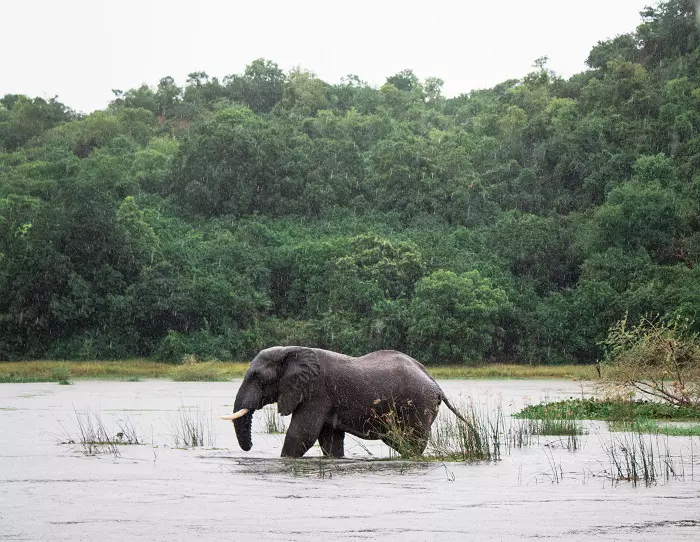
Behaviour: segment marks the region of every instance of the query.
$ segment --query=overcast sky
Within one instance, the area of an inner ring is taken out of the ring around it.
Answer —
[[[503,0],[499,1],[475,0],[352,0],[341,2],[330,0],[187,1],[169,0],[27,0],[5,2],[1,10],[3,22],[0,34],[0,95],[14,93],[57,98],[72,108],[85,112],[105,107],[113,97],[111,89],[127,90],[145,82],[153,87],[162,76],[172,75],[181,86],[190,72],[201,71],[219,77],[244,71],[245,65],[260,57],[275,61],[285,71],[298,66],[312,71],[331,84],[350,72],[374,85],[382,85],[386,77],[409,67],[421,78],[436,76],[445,80],[444,92],[449,96],[491,86],[510,78],[519,78],[529,72],[536,57],[549,56],[548,68],[566,77],[585,69],[584,62],[592,46],[601,40],[634,30],[640,22],[639,10],[657,0]]]

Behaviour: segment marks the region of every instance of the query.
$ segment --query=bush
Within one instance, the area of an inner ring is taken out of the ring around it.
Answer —
[[[697,334],[690,331],[692,323],[686,319],[662,317],[642,318],[638,324],[628,327],[627,316],[611,327],[607,338],[603,343],[606,353],[603,365],[605,370],[604,377],[610,385],[626,392],[637,392],[674,405],[700,405],[700,342]]]
[[[65,364],[61,364],[53,368],[51,373],[52,379],[56,380],[59,384],[64,385],[68,385],[72,384],[71,378],[72,374],[69,366]]]
[[[215,334],[207,330],[188,333],[182,333],[170,331],[157,347],[154,356],[158,361],[174,363],[182,363],[187,358],[194,357],[198,361],[230,360],[251,348],[246,345],[251,341],[246,332],[233,331],[220,334]]]

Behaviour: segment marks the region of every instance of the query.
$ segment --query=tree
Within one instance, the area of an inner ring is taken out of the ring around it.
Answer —
[[[272,118],[263,118],[254,114],[248,108],[236,107],[224,110],[194,126],[180,147],[171,194],[178,203],[190,213],[208,217],[229,214],[239,217],[259,213],[273,215],[298,210],[302,203],[299,199],[305,186],[297,170],[296,143],[284,124]]]
[[[400,72],[387,78],[385,83],[392,85],[400,91],[410,92],[419,86],[419,80],[412,70],[408,69],[405,69]]]
[[[54,97],[48,101],[38,97],[33,99],[20,95],[13,95],[9,94],[0,99],[0,149],[4,148],[9,151],[13,151],[43,133],[74,118],[74,113]]]
[[[697,379],[700,368],[700,341],[697,334],[690,331],[688,321],[675,317],[645,317],[635,324],[630,325],[626,316],[612,326],[605,341],[606,353],[603,363],[605,380],[615,388],[640,393],[644,396],[659,400],[678,406],[700,406],[700,386]]]
[[[499,315],[510,306],[506,293],[501,289],[493,286],[490,280],[484,277],[477,271],[472,271],[458,275],[449,271],[439,270],[420,280],[416,286],[415,293],[409,309],[408,341],[413,355],[419,359],[432,363],[473,363],[481,359],[492,348],[495,336],[498,332],[497,323]]]
[[[247,65],[243,75],[234,75],[226,77],[225,82],[232,90],[235,98],[239,99],[254,111],[261,113],[268,113],[282,99],[286,77],[277,64],[271,61],[260,58]]]
[[[624,184],[610,192],[607,203],[597,209],[595,216],[594,244],[602,249],[616,247],[626,250],[646,249],[657,263],[667,263],[677,261],[677,241],[683,234],[687,227],[686,217],[683,211],[684,201],[675,191],[665,188],[657,181],[643,183],[641,179]],[[645,166],[644,172],[650,169]]]
[[[283,93],[280,101],[276,106],[278,110],[285,111],[288,115],[301,118],[313,116],[321,109],[325,109],[328,105],[327,93],[328,91],[328,85],[317,77],[312,72],[296,69],[290,72],[285,83]]]

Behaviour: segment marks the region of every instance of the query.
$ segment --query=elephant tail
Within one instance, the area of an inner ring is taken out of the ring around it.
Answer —
[[[449,401],[443,391],[442,396],[442,400],[445,404],[458,418],[469,426],[471,427],[472,424],[473,423],[463,417],[459,412]]]

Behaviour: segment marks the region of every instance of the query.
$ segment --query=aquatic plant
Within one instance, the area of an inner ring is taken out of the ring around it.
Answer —
[[[109,431],[99,412],[89,409],[79,410],[74,408],[75,416],[73,420],[77,428],[75,435],[61,424],[62,433],[59,443],[64,444],[77,444],[84,455],[95,455],[109,453],[116,457],[120,456],[119,445],[135,445],[142,444],[143,440],[139,435],[135,424],[128,416],[124,416],[117,420],[117,432]]]
[[[263,408],[264,419],[263,420],[263,427],[265,432],[273,434],[281,434],[285,433],[286,429],[284,421],[277,411],[275,405],[271,405]]]
[[[608,422],[608,427],[611,432],[616,432],[635,431],[641,433],[648,433],[659,434],[669,436],[700,436],[700,424],[695,423],[686,425],[675,424],[664,424],[660,423],[656,420],[642,419],[637,419],[631,422],[627,421],[614,421]]]
[[[207,417],[198,407],[190,408],[182,406],[178,410],[178,414],[176,418],[170,420],[171,439],[176,447],[184,448],[205,446],[210,447],[215,446],[216,436],[213,430],[213,418],[211,414]]]
[[[528,405],[513,416],[517,418],[540,419],[559,419],[563,418],[605,420],[625,420],[629,421],[639,418],[665,420],[700,420],[700,408],[693,406],[676,406],[665,403],[642,400],[584,398],[586,399],[571,399],[535,405]]]
[[[622,433],[610,433],[604,436],[599,434],[600,441],[609,461],[609,470],[603,471],[615,482],[626,481],[636,485],[641,482],[648,486],[655,484],[659,481],[667,482],[675,478],[684,478],[684,470],[682,458],[677,458],[672,455],[667,436],[645,434],[630,427],[630,431]]]
[[[51,373],[51,379],[57,381],[59,385],[68,385],[72,384],[71,378],[72,376],[70,367],[66,364],[60,364],[53,367]]]

